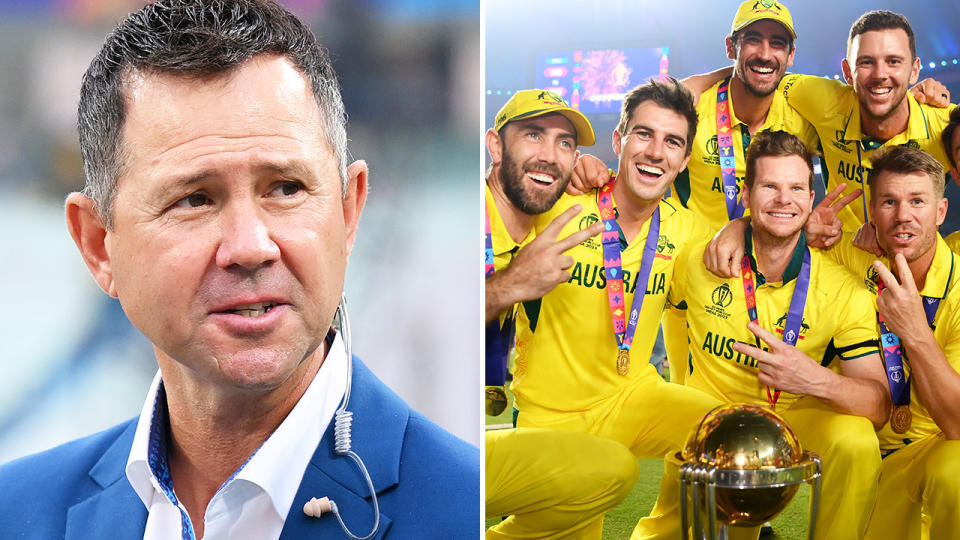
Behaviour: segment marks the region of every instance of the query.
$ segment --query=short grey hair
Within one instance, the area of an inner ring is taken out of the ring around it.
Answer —
[[[113,226],[113,210],[117,181],[124,171],[126,156],[121,135],[125,117],[125,93],[133,75],[154,73],[201,79],[222,76],[259,54],[277,54],[289,59],[310,83],[319,108],[327,142],[337,160],[344,193],[347,185],[347,155],[346,116],[337,79],[327,52],[317,41],[310,29],[294,15],[271,0],[159,0],[129,15],[112,31],[83,77],[78,112],[78,130],[86,182],[83,192],[93,200],[99,216],[108,229]]]

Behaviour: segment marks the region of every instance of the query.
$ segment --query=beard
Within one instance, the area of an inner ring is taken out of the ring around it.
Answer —
[[[784,71],[780,64],[774,60],[770,62],[752,62],[748,65],[745,61],[742,65],[738,64],[737,69],[738,77],[750,94],[760,98],[764,98],[774,93],[778,87],[784,75]],[[776,80],[771,84],[769,88],[761,88],[751,82],[748,75],[750,68],[749,66],[768,67],[773,69],[777,74]]]
[[[860,110],[867,114],[873,120],[877,122],[883,121],[892,116],[896,113],[906,97],[907,90],[907,86],[902,86],[897,90],[892,90],[900,94],[893,99],[888,109],[884,111],[880,111],[876,113],[871,109],[871,104],[866,96],[862,95],[870,91],[865,88],[861,92],[857,92],[858,100],[860,106]]]
[[[503,157],[499,173],[504,193],[513,205],[525,214],[534,215],[544,213],[553,207],[564,191],[572,176],[572,169],[564,173],[556,164],[531,160],[525,163],[521,164],[514,160],[509,151],[505,151]],[[527,171],[539,171],[553,176],[557,180],[550,186],[554,191],[547,191],[535,190],[527,184],[526,175]]]

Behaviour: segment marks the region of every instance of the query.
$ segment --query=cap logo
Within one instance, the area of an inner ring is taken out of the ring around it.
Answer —
[[[779,12],[780,8],[777,4],[775,0],[760,0],[753,6],[753,10],[757,10],[758,5],[762,6],[767,9],[776,8]]]
[[[566,104],[562,98],[551,92],[547,91],[541,91],[538,96],[537,100],[549,105],[558,105],[566,107]]]

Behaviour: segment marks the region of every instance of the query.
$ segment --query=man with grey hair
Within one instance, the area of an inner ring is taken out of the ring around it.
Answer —
[[[475,535],[479,524],[479,452],[411,410],[350,353],[349,327],[342,297],[345,268],[367,192],[367,166],[362,160],[347,165],[344,109],[330,60],[304,23],[271,1],[162,0],[128,16],[110,35],[84,77],[79,108],[79,134],[88,186],[66,198],[67,225],[91,273],[104,291],[119,300],[131,322],[152,341],[159,368],[140,417],[96,435],[0,467],[0,513],[6,538],[269,538],[342,537],[341,529],[372,538],[459,538]],[[350,413],[358,415],[351,448]]]

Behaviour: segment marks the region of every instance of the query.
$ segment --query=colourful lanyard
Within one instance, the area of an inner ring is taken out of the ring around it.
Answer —
[[[658,203],[651,217],[647,238],[645,242],[639,272],[635,279],[633,300],[628,321],[624,318],[625,295],[620,245],[620,229],[613,206],[612,189],[615,177],[598,191],[597,200],[604,229],[601,235],[602,242],[606,285],[615,335],[618,347],[617,370],[619,375],[624,376],[629,373],[630,361],[629,354],[638,321],[657,248],[659,238],[660,216]]]
[[[515,331],[515,319],[512,308],[507,314],[501,327],[499,320],[495,319],[486,326],[485,333],[485,385],[490,386],[503,386],[505,382],[509,352],[514,341]],[[494,259],[489,209],[485,202],[485,276],[488,277],[494,274]]]
[[[804,255],[800,271],[797,277],[786,321],[784,326],[783,341],[791,346],[795,346],[799,336],[802,323],[810,277],[810,253],[808,248],[804,247]],[[748,312],[750,320],[759,325],[753,273],[748,255],[744,255],[741,261],[741,274]],[[766,389],[770,409],[774,409],[780,395],[780,389],[775,389],[771,395],[769,385]],[[759,338],[756,343],[759,349]]]
[[[736,165],[733,146],[733,130],[731,124],[731,118],[729,110],[728,87],[730,80],[728,76],[720,85],[717,90],[716,108],[717,106],[716,122],[719,160],[728,218],[732,220],[743,216],[744,212],[742,201],[737,196],[737,183],[735,169]],[[749,142],[743,146],[745,153]]]
[[[877,314],[880,331],[881,343],[884,363],[894,408],[891,413],[891,428],[897,433],[902,434],[908,430],[912,421],[912,415],[909,410],[910,398],[910,381],[904,374],[901,344],[898,336],[887,328],[879,309]],[[923,305],[928,325],[932,327],[934,319],[940,303],[940,298],[923,296]],[[878,290],[878,297],[887,288],[881,279]]]

